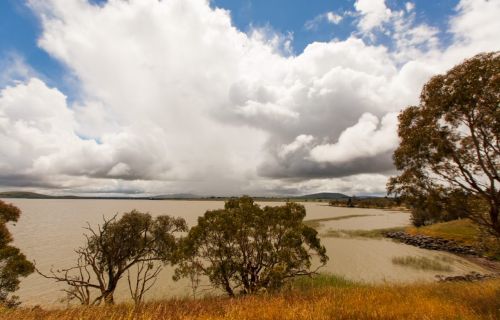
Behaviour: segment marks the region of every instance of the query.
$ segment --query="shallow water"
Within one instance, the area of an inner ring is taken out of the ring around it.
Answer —
[[[223,207],[223,201],[133,200],[73,200],[7,199],[3,201],[12,203],[19,207],[23,212],[18,224],[10,227],[14,237],[14,244],[19,247],[28,258],[35,261],[38,268],[47,273],[53,265],[55,269],[71,266],[75,258],[74,249],[83,244],[83,236],[87,222],[94,226],[103,221],[103,216],[109,218],[116,214],[135,209],[155,215],[166,214],[183,217],[191,226],[195,224],[197,218],[207,210]],[[426,250],[394,242],[390,240],[330,238],[321,239],[326,246],[330,261],[321,271],[336,273],[352,280],[371,282],[391,282],[432,281],[436,274],[455,275],[472,271],[485,272],[482,268],[451,254]],[[307,219],[319,219],[352,215],[366,215],[368,216],[321,222],[321,229],[350,230],[361,229],[366,230],[409,225],[409,214],[404,212],[351,208],[338,208],[315,202],[304,202],[307,212]],[[57,284],[34,273],[22,281],[20,290],[16,292],[25,305],[56,305],[65,295],[60,290],[65,286]],[[148,299],[159,299],[167,297],[191,295],[191,289],[188,281],[173,282],[171,278],[173,268],[169,267],[164,269],[158,282],[148,294]],[[452,267],[452,272],[422,271],[392,264],[392,258],[399,256],[422,256],[434,259],[446,260]],[[118,301],[128,298],[128,290],[124,278],[115,296]],[[279,205],[279,202],[268,202],[261,205]]]

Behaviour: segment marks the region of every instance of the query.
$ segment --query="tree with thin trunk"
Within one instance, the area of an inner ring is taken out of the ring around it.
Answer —
[[[424,87],[420,96],[420,105],[406,108],[399,116],[399,130],[400,144],[394,154],[394,162],[401,175],[391,178],[388,184],[389,193],[399,194],[409,200],[428,199],[432,195],[447,198],[447,195],[462,193],[471,205],[462,207],[468,211],[466,216],[484,227],[493,235],[500,238],[500,223],[499,219],[500,197],[500,52],[492,52],[479,54],[454,67],[445,74],[434,76]]]
[[[155,284],[162,269],[162,265],[158,263],[151,261],[142,261],[137,263],[134,268],[127,270],[127,280],[129,291],[133,300],[136,305],[143,303],[144,296]]]
[[[145,292],[151,288],[147,285],[159,274],[154,267],[149,269],[150,264],[159,262],[168,263],[172,261],[177,248],[178,240],[175,233],[188,231],[184,219],[165,216],[159,216],[153,219],[151,215],[134,210],[125,214],[118,220],[116,216],[108,220],[104,218],[104,223],[95,229],[89,225],[86,229],[90,232],[85,235],[85,245],[76,250],[78,257],[76,266],[70,268],[58,270],[51,270],[49,274],[45,274],[37,270],[39,274],[47,278],[66,283],[70,288],[65,290],[69,298],[77,299],[83,304],[97,305],[101,303],[114,304],[114,293],[121,278],[134,266],[139,266],[140,273],[146,277],[139,280],[138,289],[132,294],[135,301],[142,300]],[[97,292],[96,296],[91,298],[92,292]]]
[[[306,212],[302,204],[288,203],[282,206],[267,206],[263,208],[254,203],[252,198],[245,196],[227,201],[224,209],[208,211],[198,219],[198,224],[190,230],[187,237],[182,240],[181,245],[182,259],[176,271],[175,279],[182,277],[192,277],[197,273],[206,276],[214,287],[224,290],[230,297],[239,294],[251,294],[263,291],[278,290],[289,280],[299,276],[309,276],[328,261],[325,247],[321,245],[317,231],[303,223]],[[316,268],[312,268],[312,259],[315,255],[318,259]]]

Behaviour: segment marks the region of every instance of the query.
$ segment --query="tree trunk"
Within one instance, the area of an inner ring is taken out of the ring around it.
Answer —
[[[107,288],[103,295],[103,299],[105,304],[108,305],[113,305],[114,303],[114,292],[116,288],[117,283],[113,282],[112,282],[110,283],[109,283]]]
[[[499,210],[498,205],[494,204],[493,203],[490,209],[490,217],[492,225],[492,229],[493,228],[495,232],[497,237],[500,237],[500,227],[499,214]]]
[[[110,291],[106,291],[103,296],[104,303],[107,305],[113,305],[114,303],[114,290]]]

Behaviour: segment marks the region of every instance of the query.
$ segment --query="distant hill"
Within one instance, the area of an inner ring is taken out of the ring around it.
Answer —
[[[19,198],[38,199],[43,199],[52,198],[52,196],[31,192],[17,191],[11,191],[7,192],[0,192],[0,198]]]
[[[204,198],[198,195],[190,194],[179,193],[181,194],[176,194],[160,195],[152,197],[150,198],[153,199],[197,199]]]
[[[341,193],[334,193],[322,192],[324,193],[319,193],[304,195],[296,197],[296,198],[301,199],[339,199],[348,198],[350,197],[346,195]]]
[[[121,196],[103,197],[95,196],[83,197],[70,195],[62,196],[53,196],[31,192],[19,191],[11,191],[7,192],[0,192],[0,198],[14,198],[37,199],[128,199],[132,200],[147,199],[151,200],[186,199],[206,199],[223,200],[229,197],[205,197],[193,194],[185,193],[161,195],[149,197],[133,197]],[[315,200],[313,199],[332,200],[346,199],[350,197],[341,193],[334,193],[324,192],[322,193],[318,193],[292,197],[283,197],[283,199],[287,198],[300,199],[308,199]],[[257,199],[276,199],[276,197],[268,197],[265,196],[261,197],[254,197]]]

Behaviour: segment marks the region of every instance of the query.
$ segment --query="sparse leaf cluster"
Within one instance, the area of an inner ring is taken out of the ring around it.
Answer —
[[[160,263],[168,263],[172,261],[177,247],[178,240],[174,233],[187,231],[187,226],[183,218],[174,218],[167,216],[160,216],[153,218],[149,213],[142,213],[135,210],[125,214],[119,219],[115,216],[96,228],[88,227],[89,234],[85,235],[86,239],[86,244],[76,250],[78,257],[76,266],[60,270],[51,270],[50,275],[37,271],[44,277],[68,284],[70,288],[65,290],[69,299],[77,299],[82,304],[98,305],[102,302],[109,304],[114,304],[114,293],[120,280],[127,274],[131,295],[136,303],[140,303],[144,296],[154,283],[161,267]]]

